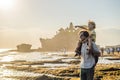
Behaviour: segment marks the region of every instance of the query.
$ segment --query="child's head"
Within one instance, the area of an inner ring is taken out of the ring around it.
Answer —
[[[82,41],[86,39],[88,36],[89,38],[89,33],[86,31],[81,31],[80,34],[80,38]]]
[[[97,27],[96,26],[95,22],[91,21],[89,21],[88,24],[89,30],[93,30]]]

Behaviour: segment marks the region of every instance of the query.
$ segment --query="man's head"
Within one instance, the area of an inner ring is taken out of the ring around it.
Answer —
[[[86,39],[88,36],[89,38],[89,33],[86,31],[81,31],[80,34],[80,38],[82,41]]]
[[[89,29],[92,30],[96,28],[96,26],[95,22],[91,21],[89,21],[88,24]]]

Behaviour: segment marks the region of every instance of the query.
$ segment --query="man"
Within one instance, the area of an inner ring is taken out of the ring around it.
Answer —
[[[94,71],[95,59],[93,55],[89,53],[89,48],[88,41],[89,33],[87,31],[83,31],[81,32],[80,33],[80,38],[82,42],[81,49],[81,55],[80,53],[81,59],[81,80],[93,80],[94,76]],[[92,44],[93,48],[99,51],[97,47],[93,41]]]

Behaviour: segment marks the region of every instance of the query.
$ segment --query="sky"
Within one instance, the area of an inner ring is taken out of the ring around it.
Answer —
[[[87,24],[89,20],[93,20],[96,24],[97,41],[96,43],[102,46],[119,45],[120,45],[120,36],[119,38],[120,30],[120,0],[0,0],[0,48],[15,48],[17,44],[25,43],[32,44],[34,49],[40,47],[40,43],[39,39],[40,37],[45,38],[49,38],[53,37],[56,33],[57,30],[62,27],[65,28],[67,28],[72,21],[73,25],[87,25]]]

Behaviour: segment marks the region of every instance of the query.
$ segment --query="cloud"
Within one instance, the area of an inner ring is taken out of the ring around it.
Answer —
[[[120,29],[110,28],[108,29],[101,29],[96,31],[97,35],[97,43],[103,46],[112,45],[116,45],[120,44],[120,36],[119,38],[120,33]]]

